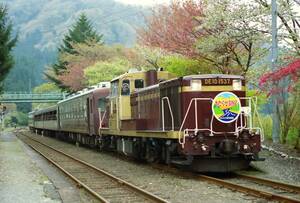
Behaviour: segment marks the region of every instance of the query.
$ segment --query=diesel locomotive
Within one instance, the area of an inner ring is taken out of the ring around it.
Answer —
[[[178,78],[166,71],[149,70],[151,71],[131,71],[120,76],[107,83],[77,93],[59,102],[55,106],[30,113],[30,129],[38,133],[57,137],[85,145],[93,146],[103,150],[116,151],[125,155],[150,162],[163,162],[167,164],[183,165],[195,171],[206,172],[227,172],[247,168],[252,160],[259,160],[258,154],[261,148],[261,142],[263,135],[261,128],[253,126],[253,119],[255,111],[255,102],[252,98],[246,97],[245,79],[241,76],[220,74],[191,75]]]

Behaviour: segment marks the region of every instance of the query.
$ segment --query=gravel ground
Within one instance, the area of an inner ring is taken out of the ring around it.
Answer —
[[[100,153],[90,149],[83,148],[79,148],[71,144],[61,142],[51,138],[38,136],[32,134],[33,137],[46,141],[53,146],[92,164],[134,184],[148,191],[158,195],[171,202],[186,202],[184,203],[193,202],[231,202],[267,202],[267,201],[249,196],[223,188],[217,186],[209,183],[176,176],[160,170],[154,169],[148,165],[144,164],[141,164],[117,158],[106,153]]]
[[[260,154],[260,156],[265,158],[267,160],[256,162],[252,162],[252,166],[260,171],[250,170],[246,171],[246,173],[275,180],[286,182],[291,184],[295,184],[300,186],[300,161],[293,159],[285,158],[275,154],[266,150],[262,150]]]
[[[277,151],[280,152],[287,154],[290,156],[300,158],[300,149],[291,148],[290,146],[281,144],[279,143],[274,143],[270,140],[265,139],[263,143],[264,145]]]
[[[266,159],[265,161],[253,162],[252,163],[253,168],[258,170],[254,170],[242,171],[249,174],[280,181],[292,184],[299,185],[300,187],[300,162],[299,160],[300,156],[300,152],[294,149],[292,149],[285,145],[272,143],[271,141],[265,140],[263,144],[267,147],[275,150],[279,154],[269,151],[265,149],[261,151],[260,156]],[[297,159],[279,155],[280,153],[285,154],[292,157],[296,157]]]

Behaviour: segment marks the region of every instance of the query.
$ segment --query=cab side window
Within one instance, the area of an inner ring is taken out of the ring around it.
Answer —
[[[116,97],[118,94],[118,81],[115,81],[111,83],[111,97]]]
[[[135,82],[135,88],[138,89],[139,88],[143,88],[144,86],[144,80],[142,79],[136,79]]]
[[[130,95],[130,81],[126,79],[127,80],[123,80],[122,82],[121,95]]]

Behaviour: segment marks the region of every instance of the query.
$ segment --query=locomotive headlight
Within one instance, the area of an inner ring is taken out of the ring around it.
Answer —
[[[202,86],[201,80],[191,80],[190,85],[191,85],[191,89],[194,90],[201,90]]]
[[[237,79],[238,80],[233,80],[232,82],[233,90],[241,90],[242,88],[242,84],[241,80]]]

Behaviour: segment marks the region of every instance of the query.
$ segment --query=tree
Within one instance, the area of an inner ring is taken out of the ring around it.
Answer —
[[[278,23],[278,44],[279,50],[283,50],[290,56],[295,56],[295,58],[299,58],[300,52],[300,34],[299,30],[300,26],[300,18],[298,14],[298,11],[300,4],[299,0],[280,0],[276,2],[278,8],[276,13],[279,20]],[[275,131],[276,129],[276,134],[281,132],[281,137],[284,137],[283,141],[285,142],[285,138],[287,134],[287,130],[289,125],[285,125],[286,121],[285,119],[281,119],[282,115],[284,116],[288,116],[287,109],[291,108],[291,111],[294,112],[293,105],[290,105],[293,99],[297,98],[297,94],[289,94],[281,90],[283,85],[287,84],[290,77],[283,77],[286,78],[279,81],[273,80],[271,84],[273,92],[276,89],[277,94],[273,95],[274,110],[273,114],[273,119],[274,123],[278,123],[279,118],[280,125],[273,126]],[[266,0],[254,0],[263,8],[268,9],[270,16],[271,12],[271,2]],[[281,71],[272,70],[276,76]],[[277,64],[277,68],[281,66]],[[287,68],[282,70],[288,70]],[[277,141],[276,139],[273,141]]]
[[[174,74],[179,77],[187,75],[198,74],[203,73],[201,74],[206,74],[211,73],[211,70],[208,63],[202,62],[204,63],[199,63],[199,61],[192,59],[179,55],[168,55],[163,57],[162,57],[158,63],[160,67],[161,67]]]
[[[118,60],[120,59],[127,60],[126,57],[127,53],[131,52],[129,49],[121,46],[107,46],[103,45],[90,41],[91,42],[73,44],[73,48],[76,54],[65,53],[61,55],[61,59],[66,62],[66,69],[63,73],[58,76],[59,81],[65,86],[69,87],[70,91],[77,91],[82,89],[88,85],[84,76],[84,70],[88,67],[93,65],[98,62],[110,62],[114,60]],[[107,70],[110,71],[115,71],[113,70]]]
[[[94,65],[89,67],[84,70],[84,75],[87,81],[88,81],[88,85],[94,85],[100,82],[109,81],[118,76],[126,72],[130,69],[131,65],[129,61],[128,60],[120,59],[116,59],[110,62],[108,61],[103,61],[95,63]]]
[[[230,74],[240,74],[245,75],[252,66],[266,55],[265,41],[265,37],[260,28],[262,23],[264,23],[266,19],[264,14],[266,9],[256,9],[260,8],[257,4],[254,6],[250,3],[242,3],[236,0],[219,0],[215,1],[213,0],[201,1],[186,0],[182,1],[173,1],[170,6],[161,6],[152,11],[152,16],[146,19],[146,27],[138,30],[139,42],[147,46],[154,47],[158,47],[172,53],[176,53],[186,57],[198,60],[200,64],[205,62],[211,66],[210,72],[218,72]]]
[[[279,26],[278,33],[278,37],[279,41],[282,46],[287,46],[299,56],[300,54],[300,18],[298,14],[298,10],[300,5],[300,1],[298,0],[279,0],[281,1],[277,1],[278,7],[277,15],[280,20],[281,25]],[[271,6],[270,1],[264,0],[255,0],[260,6],[269,10],[270,11],[271,10]]]
[[[67,69],[68,62],[62,59],[62,55],[67,54],[77,54],[77,53],[74,48],[73,49],[74,44],[81,43],[86,43],[86,44],[91,41],[92,41],[98,44],[102,45],[103,43],[102,39],[103,35],[99,35],[93,28],[90,22],[86,16],[85,14],[81,14],[71,29],[69,29],[68,34],[64,37],[62,45],[58,48],[58,61],[57,63],[52,65],[51,69],[46,72],[45,74],[48,79],[53,82],[59,87],[63,90],[69,90],[69,87],[64,84],[59,78]]]
[[[169,6],[162,5],[157,8],[152,10],[152,15],[146,19],[146,26],[137,30],[139,43],[151,47],[158,47],[168,51],[190,57],[194,57],[198,55],[195,45],[196,42],[201,35],[200,33],[194,29],[196,24],[194,17],[203,14],[203,10],[202,3],[198,0],[199,1],[187,0],[181,1],[173,1]]]
[[[54,83],[51,83],[47,82],[49,83],[44,83],[40,85],[35,87],[33,90],[34,93],[59,93],[60,91]]]
[[[17,36],[13,37],[11,36],[12,34],[12,24],[8,19],[7,14],[8,16],[8,11],[7,7],[2,4],[0,4],[0,92],[3,91],[3,81],[7,75],[14,64],[12,53],[11,53],[13,48],[16,44],[17,40]]]
[[[287,140],[287,137],[291,130],[296,129],[298,132],[296,140],[296,148],[300,141],[300,129],[298,121],[300,120],[300,101],[299,103],[300,95],[300,81],[299,83],[300,75],[300,59],[294,59],[291,63],[277,70],[270,72],[264,74],[260,79],[260,85],[264,91],[268,91],[269,95],[276,94],[280,99],[279,104],[277,108],[280,124],[281,134],[281,141],[285,144]]]
[[[33,93],[38,93],[36,94],[45,93],[59,93],[60,91],[60,89],[53,83],[51,83],[47,82],[49,83],[44,83],[38,86],[37,86],[33,89]],[[32,103],[32,108],[33,110],[38,109],[46,108],[55,105],[52,103]]]
[[[200,57],[215,65],[221,73],[246,75],[249,69],[264,57],[267,53],[267,48],[265,45],[267,37],[265,34],[268,31],[263,31],[261,27],[266,24],[267,20],[265,16],[266,10],[261,8],[257,5],[254,5],[253,2],[242,2],[235,0],[207,0],[204,9],[203,15],[196,18],[199,23],[196,29],[203,35],[198,39],[197,46]]]

